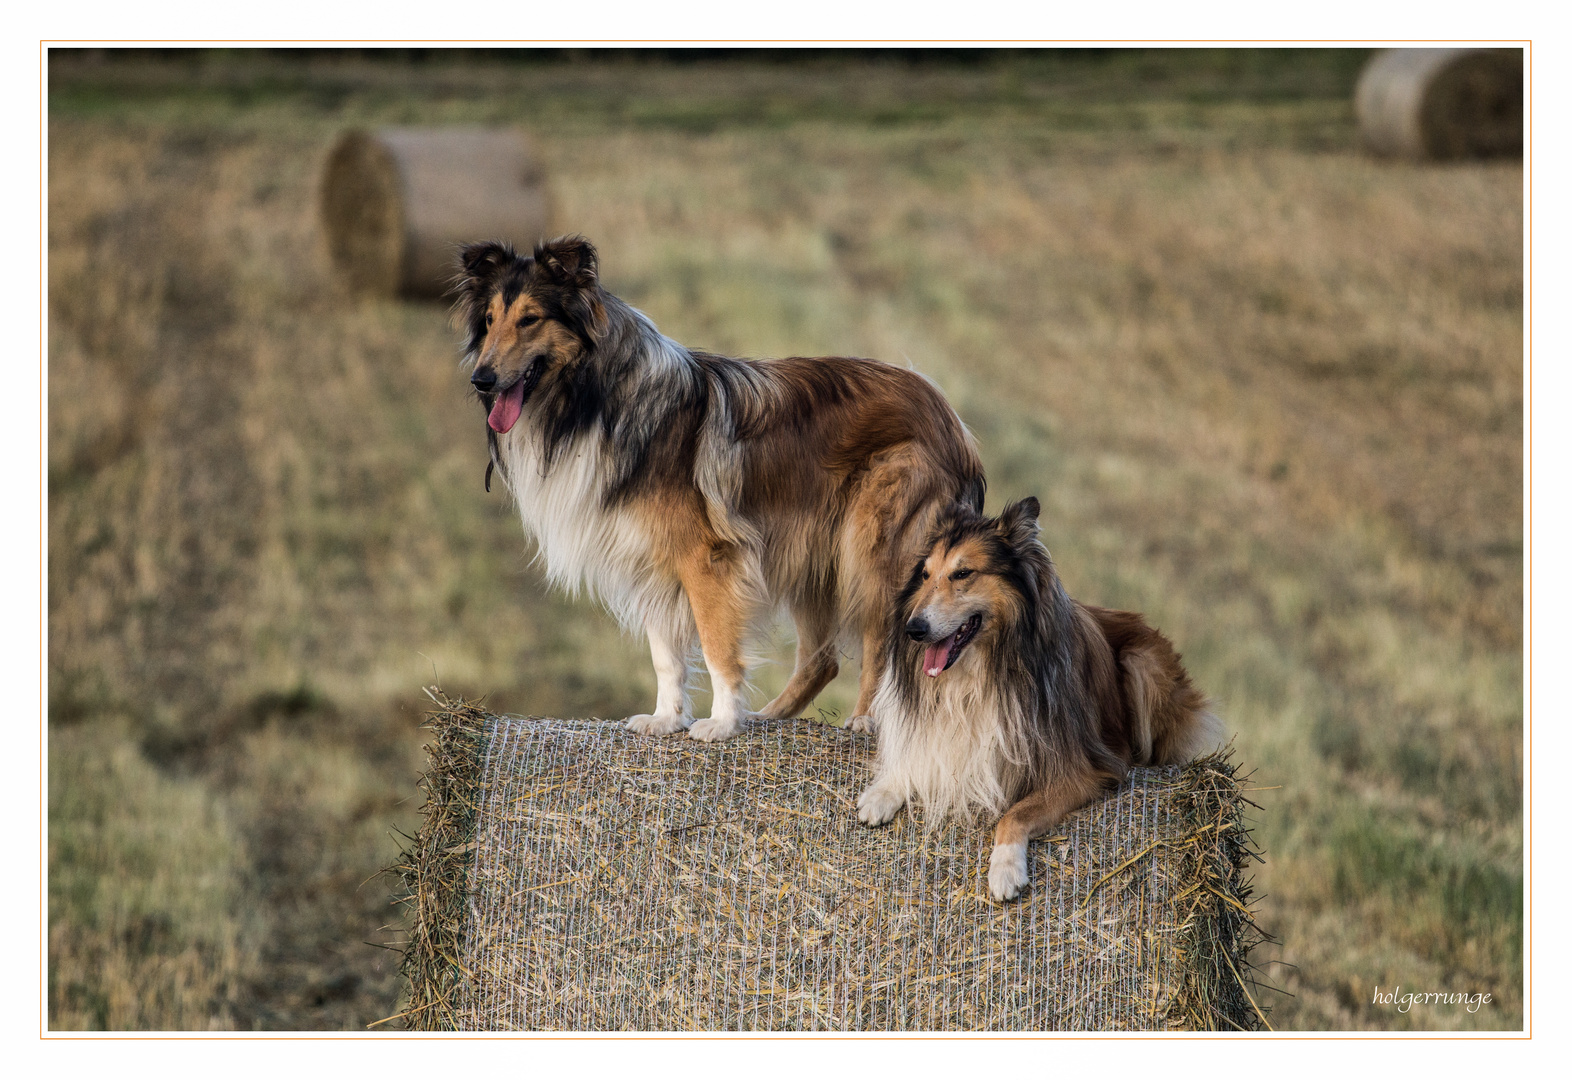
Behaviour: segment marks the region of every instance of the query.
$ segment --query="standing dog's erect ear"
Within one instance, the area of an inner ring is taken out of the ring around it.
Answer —
[[[534,254],[539,267],[553,283],[581,289],[589,289],[598,284],[598,256],[593,244],[584,237],[575,235],[562,237],[536,246]]]
[[[539,273],[548,282],[567,291],[562,303],[563,311],[577,330],[593,345],[606,332],[607,320],[598,280],[598,256],[593,244],[581,235],[562,237],[536,246],[534,254]]]
[[[1030,496],[1008,505],[1001,514],[998,520],[1000,530],[1012,546],[1018,549],[1027,546],[1036,540],[1039,534],[1040,501],[1035,497]]]
[[[466,245],[460,251],[460,262],[464,278],[486,283],[493,280],[498,272],[517,257],[511,245],[497,241],[487,241]]]
[[[452,292],[458,295],[460,303],[472,308],[477,302],[483,305],[505,269],[517,260],[517,254],[511,245],[496,240],[468,244],[459,251],[459,274],[455,277]]]
[[[478,350],[486,335],[485,314],[490,297],[505,269],[518,259],[511,245],[496,241],[486,241],[463,246],[458,255],[459,272],[453,280],[452,294],[457,296],[453,314],[454,323],[467,334],[466,351],[472,353]]]

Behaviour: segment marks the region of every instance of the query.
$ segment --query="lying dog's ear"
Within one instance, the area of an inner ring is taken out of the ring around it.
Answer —
[[[593,244],[582,236],[565,236],[536,246],[534,254],[541,269],[551,283],[581,289],[589,289],[598,284],[598,256]]]
[[[1039,532],[1040,501],[1035,497],[1030,496],[1006,506],[998,520],[1000,530],[1013,547],[1020,549],[1030,544],[1037,539]]]
[[[518,258],[510,245],[495,240],[465,245],[458,253],[458,270],[449,293],[456,297],[453,314],[454,324],[467,334],[466,351],[472,353],[479,348],[485,337],[485,314],[491,296],[504,270]]]

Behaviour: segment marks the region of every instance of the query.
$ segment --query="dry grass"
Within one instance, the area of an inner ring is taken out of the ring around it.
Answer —
[[[413,830],[419,686],[433,679],[502,711],[617,716],[648,707],[648,657],[598,613],[542,592],[505,506],[480,491],[485,446],[440,307],[347,299],[331,280],[313,216],[315,170],[346,123],[530,120],[565,228],[587,232],[603,249],[607,283],[685,343],[748,354],[846,352],[910,361],[941,383],[980,438],[994,504],[1027,493],[1043,498],[1045,537],[1074,596],[1144,611],[1179,644],[1197,681],[1220,699],[1263,796],[1262,924],[1281,938],[1277,1027],[1518,1027],[1521,1023],[1522,169],[1510,164],[1423,167],[1372,163],[1353,151],[1350,63],[1215,62],[1197,56],[974,69],[700,67],[437,69],[56,64],[50,125],[49,641],[52,799],[91,769],[152,769],[168,786],[94,783],[51,809],[52,1025],[355,1027],[398,1010],[392,955],[364,946],[390,918],[385,883],[362,883],[394,857],[389,826]],[[102,897],[118,891],[169,908],[158,877],[185,859],[214,867],[204,915],[169,913],[167,944],[131,951]],[[189,835],[151,836],[135,860],[91,826],[95,812],[156,820],[161,799],[195,799]],[[1488,1012],[1371,1007],[1373,985],[1493,992]],[[827,715],[851,704],[851,671],[819,698]],[[88,999],[156,1001],[140,1013],[87,1006]],[[136,989],[181,984],[208,1008]],[[762,693],[784,680],[779,664],[757,674]],[[91,956],[130,957],[100,974]]]
[[[117,724],[89,736],[79,727],[53,733],[50,766],[50,893],[53,918],[49,935],[51,1025],[57,1028],[118,1030],[163,1027],[201,1030],[232,1029],[244,980],[256,964],[259,942],[239,914],[245,887],[233,822],[202,783],[162,776]]]

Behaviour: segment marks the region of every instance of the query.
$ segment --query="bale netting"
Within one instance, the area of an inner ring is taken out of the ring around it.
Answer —
[[[327,156],[320,187],[321,218],[334,264],[352,290],[382,295],[441,296],[451,284],[458,244],[496,238],[528,249],[550,231],[550,206],[538,161],[522,133],[513,129],[389,127],[374,132],[346,131]]]
[[[1021,900],[1002,905],[987,897],[990,828],[952,823],[930,832],[908,812],[877,831],[857,823],[853,803],[870,776],[874,739],[810,721],[754,722],[739,738],[717,745],[633,735],[621,723],[498,716],[435,694],[424,823],[395,868],[406,888],[408,932],[402,968],[409,994],[395,1020],[421,1030],[751,1030],[976,1031],[1254,1029],[1266,1023],[1247,958],[1258,941],[1245,865],[1257,855],[1240,817],[1246,801],[1225,753],[1181,767],[1136,770],[1127,782],[1030,847],[1031,884]]]
[[[1393,49],[1377,54],[1362,71],[1355,91],[1355,105],[1361,134],[1368,148],[1381,155],[1424,160],[1438,160],[1521,155],[1523,142],[1523,54],[1521,49],[1442,48],[1438,49]]]

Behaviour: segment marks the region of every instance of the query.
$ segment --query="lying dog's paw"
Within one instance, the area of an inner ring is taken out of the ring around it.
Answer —
[[[637,733],[656,736],[669,735],[687,729],[692,722],[690,718],[680,715],[654,715],[644,714],[627,718],[627,728]]]
[[[845,727],[851,731],[869,733],[876,733],[877,725],[872,716],[863,714],[851,717],[845,722]]]
[[[695,721],[689,730],[689,735],[695,740],[707,742],[715,742],[727,740],[737,735],[743,728],[739,719],[720,717],[711,717]]]
[[[992,852],[989,874],[989,888],[994,899],[1004,901],[1016,898],[1027,883],[1027,849],[1025,843],[995,845]]]
[[[869,826],[881,825],[891,820],[906,802],[905,797],[891,790],[875,785],[866,789],[859,798],[857,804],[859,820]]]

